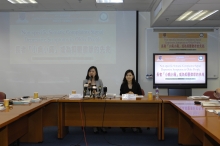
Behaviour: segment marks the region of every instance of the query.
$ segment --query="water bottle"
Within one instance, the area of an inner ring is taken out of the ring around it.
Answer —
[[[159,97],[159,89],[160,88],[156,87],[155,94],[155,98],[158,99]]]

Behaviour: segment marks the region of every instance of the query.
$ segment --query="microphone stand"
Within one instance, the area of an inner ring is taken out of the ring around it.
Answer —
[[[92,89],[92,94],[93,98],[95,98],[95,94],[97,90],[96,86],[93,86]]]
[[[91,83],[88,84],[89,96],[91,97],[92,94],[91,91],[92,90]]]
[[[91,82],[91,83],[88,84],[88,88],[90,97],[92,96],[92,83],[91,85],[92,81],[93,77],[92,75],[89,79]]]
[[[101,91],[102,87],[100,85],[99,87],[99,91],[98,98],[101,98]]]
[[[85,98],[87,89],[88,88],[88,84],[84,84],[84,85],[83,98]]]

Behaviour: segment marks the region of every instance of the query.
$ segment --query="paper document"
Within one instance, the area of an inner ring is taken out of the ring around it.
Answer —
[[[19,98],[21,99],[12,100],[13,104],[16,104],[14,105],[19,104],[29,104],[31,102],[31,98],[26,98],[28,99]]]
[[[212,102],[201,102],[202,106],[220,106],[220,103]]]
[[[215,112],[213,113],[220,114],[220,109],[212,110]]]
[[[188,97],[194,100],[208,100],[209,98],[209,96],[190,96]]]
[[[122,94],[122,100],[136,100],[136,94]]]

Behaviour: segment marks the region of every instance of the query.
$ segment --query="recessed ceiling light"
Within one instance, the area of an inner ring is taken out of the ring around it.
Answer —
[[[217,12],[218,11],[220,10],[212,10],[214,11],[206,10],[199,10],[197,11],[188,11],[183,14],[178,18],[177,17],[176,21],[199,21],[203,20],[213,14]]]
[[[96,3],[123,3],[123,0],[96,0]]]
[[[34,0],[7,0],[11,3],[14,4],[36,4],[38,3]]]

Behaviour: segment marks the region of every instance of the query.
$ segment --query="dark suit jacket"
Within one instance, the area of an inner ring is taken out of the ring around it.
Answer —
[[[120,91],[120,95],[128,93],[130,91],[131,91],[135,94],[142,95],[141,87],[140,87],[139,83],[135,82],[132,86],[132,89],[129,89],[127,84],[121,84]]]

